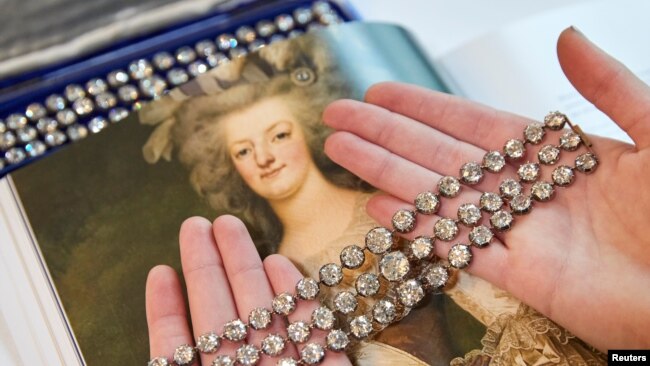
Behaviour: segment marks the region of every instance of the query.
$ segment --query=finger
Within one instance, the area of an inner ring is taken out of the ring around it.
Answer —
[[[303,276],[291,262],[287,258],[280,255],[271,255],[264,260],[264,266],[274,290],[278,294],[283,292],[294,293],[296,284]],[[304,321],[309,323],[311,319],[311,315],[314,309],[318,307],[319,303],[315,300],[308,301],[300,300],[296,309],[289,317],[289,322]],[[339,353],[326,350],[326,354],[323,365],[327,366],[342,365],[351,365],[351,364],[345,353]],[[317,343],[325,347],[325,332],[314,329],[312,336],[306,343]],[[302,345],[297,348],[302,349]]]
[[[365,96],[367,102],[376,105],[426,124],[448,135],[486,150],[496,150],[501,151],[505,141],[514,138],[522,138],[522,131],[525,125],[533,121],[516,115],[496,110],[486,106],[444,93],[433,91],[417,86],[393,82],[385,82],[376,84],[369,88]]]
[[[181,260],[186,284],[195,338],[210,332],[222,334],[224,324],[237,318],[237,314],[231,291],[220,254],[217,248],[212,232],[212,224],[204,218],[195,217],[186,220],[181,226],[180,237]],[[237,347],[234,342],[224,341],[217,353],[233,356]],[[216,356],[202,354],[202,363],[206,364]]]
[[[193,345],[193,339],[189,328],[180,281],[174,270],[170,267],[161,265],[153,268],[149,273],[146,285],[146,312],[150,346],[150,357],[165,357],[171,360],[176,347],[184,344]]]
[[[458,176],[460,166],[471,161],[481,163],[486,152],[481,148],[454,138],[420,122],[371,104],[350,100],[341,100],[330,104],[323,114],[324,122],[337,130],[351,132],[368,141],[383,147],[392,152],[410,161],[443,175],[449,175]],[[498,187],[500,176],[492,174],[485,174],[481,184],[475,185],[478,190],[493,190]],[[514,177],[514,169],[507,164],[504,172]]]
[[[382,147],[373,144],[357,136],[347,132],[334,132],[325,142],[325,152],[332,160],[379,189],[387,192],[407,202],[413,202],[418,193],[428,190],[435,191],[437,183],[440,179],[441,175],[392,153]],[[478,195],[476,191],[469,187],[463,187],[463,190]]]
[[[273,291],[263,267],[262,261],[244,224],[234,216],[224,215],[215,220],[212,227],[219,251],[222,257],[226,273],[240,318],[246,321],[252,310],[259,308],[271,309],[271,304],[274,296]],[[276,317],[277,321],[273,321],[268,331],[251,331],[248,339],[249,343],[259,346],[268,333],[279,334],[284,333],[284,323]],[[269,364],[270,360],[265,359],[261,364]]]
[[[563,31],[559,38],[557,46],[558,57],[562,68],[567,77],[578,91],[588,100],[607,115],[629,134],[639,148],[644,148],[650,146],[650,88],[633,74],[628,68],[596,46],[577,30],[572,27]]]
[[[503,274],[507,264],[508,256],[508,250],[498,238],[494,237],[491,243],[485,247],[481,248],[471,247],[473,255],[470,265],[465,270],[484,279],[492,283],[501,288],[505,288],[505,280]],[[391,196],[382,195],[371,198],[367,205],[367,213],[383,226],[391,225],[390,220],[391,215],[397,210],[404,207],[406,203]],[[468,234],[470,230],[462,227],[457,239],[447,242],[436,239],[434,247],[437,255],[442,258],[447,258],[450,248],[454,245],[460,243],[469,244]],[[406,237],[410,239],[418,235],[425,235],[432,236],[433,228],[433,223],[440,218],[434,215],[432,216],[421,217],[417,225],[421,231],[414,235]]]

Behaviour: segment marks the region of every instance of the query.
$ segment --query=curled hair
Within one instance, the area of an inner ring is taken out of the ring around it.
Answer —
[[[255,193],[246,185],[233,164],[225,140],[223,129],[219,125],[220,120],[229,114],[243,109],[265,98],[280,96],[287,102],[292,113],[301,124],[312,159],[327,179],[338,186],[357,190],[370,191],[370,186],[330,160],[323,152],[324,141],[332,131],[321,122],[324,107],[334,100],[350,96],[350,92],[331,60],[325,45],[313,36],[289,41],[269,47],[218,69],[229,84],[227,90],[215,95],[207,95],[192,97],[183,102],[176,112],[176,122],[171,131],[174,146],[178,148],[179,160],[190,170],[190,180],[193,187],[219,214],[228,213],[238,216],[246,223],[262,255],[276,252],[283,235],[282,225],[266,200]],[[311,70],[311,80],[306,83],[296,79],[296,70]]]

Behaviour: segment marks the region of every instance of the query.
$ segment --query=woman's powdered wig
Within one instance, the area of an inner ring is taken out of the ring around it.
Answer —
[[[170,131],[180,161],[189,168],[191,183],[196,191],[220,214],[228,213],[239,217],[246,223],[262,255],[276,252],[283,235],[282,225],[266,200],[255,193],[246,185],[233,164],[219,123],[222,118],[230,113],[244,109],[264,98],[280,96],[286,102],[303,129],[310,153],[316,165],[328,180],[339,186],[358,190],[369,191],[371,187],[327,158],[323,151],[324,142],[331,130],[322,123],[322,113],[326,105],[334,100],[350,96],[350,92],[329,56],[324,42],[314,42],[314,37],[305,39],[296,39],[271,46],[218,69],[216,74],[222,84],[228,84],[226,90],[218,94],[192,97],[183,102],[175,112],[175,122]]]

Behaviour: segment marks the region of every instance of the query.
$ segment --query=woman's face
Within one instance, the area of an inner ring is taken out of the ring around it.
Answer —
[[[308,150],[304,135],[300,125],[289,109],[288,105],[278,96],[263,99],[242,110],[226,115],[222,121],[225,132],[229,154],[238,172],[250,188],[259,195],[269,200],[281,200],[289,197],[299,190],[308,175],[309,171],[314,165]]]

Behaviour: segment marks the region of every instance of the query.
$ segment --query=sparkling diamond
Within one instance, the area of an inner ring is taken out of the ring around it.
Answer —
[[[247,335],[247,327],[245,323],[238,319],[236,319],[225,324],[224,326],[223,337],[231,341],[241,341],[245,339]]]
[[[216,39],[216,43],[218,47],[221,51],[226,51],[237,46],[237,41],[235,37],[230,34],[220,34]]]
[[[281,354],[284,350],[285,346],[285,341],[283,337],[279,335],[275,334],[270,334],[265,337],[261,344],[261,349],[264,354],[271,356],[277,356]]]
[[[380,287],[380,283],[379,279],[377,275],[372,273],[363,273],[357,278],[355,283],[355,287],[358,293],[363,296],[372,296],[378,293]]]
[[[11,131],[7,131],[1,134],[0,135],[0,149],[2,150],[6,150],[16,145],[16,139],[17,141],[15,134]]]
[[[544,127],[543,123],[535,122],[527,126],[524,131],[524,137],[529,143],[536,144],[540,143],[544,137],[545,133]]]
[[[405,254],[400,251],[393,251],[383,255],[379,263],[380,272],[387,280],[392,281],[399,281],[403,279],[408,273],[410,269],[409,262]]]
[[[321,267],[319,271],[320,281],[324,284],[328,286],[333,286],[338,285],[341,281],[343,277],[342,268],[338,265],[333,263],[329,263]]]
[[[415,207],[417,211],[423,214],[429,215],[433,214],[437,212],[440,206],[440,201],[438,197],[435,193],[429,191],[425,191],[417,195],[415,201]]]
[[[256,330],[266,329],[271,323],[272,319],[272,315],[270,311],[264,308],[257,308],[253,310],[249,315],[248,322],[251,327]]]
[[[325,355],[325,351],[323,347],[319,344],[315,343],[310,343],[305,346],[300,352],[301,357],[304,362],[309,365],[320,363],[323,359]]]
[[[129,112],[124,108],[118,107],[120,108],[115,108],[110,110],[108,114],[109,120],[113,123],[119,122],[120,121],[127,117]]]
[[[249,43],[256,39],[256,35],[255,31],[252,27],[244,25],[245,26],[241,26],[235,31],[235,35],[237,39],[240,43]]]
[[[472,255],[469,245],[459,244],[455,244],[457,245],[452,246],[448,254],[448,259],[451,266],[461,269],[467,267],[471,261]]]
[[[195,44],[195,49],[197,53],[200,57],[207,57],[207,56],[215,54],[217,52],[217,48],[215,44],[210,40],[205,39],[200,41]]]
[[[555,191],[553,185],[547,182],[541,181],[543,182],[536,182],[531,188],[531,194],[534,199],[538,201],[546,201],[550,200],[553,196]]]
[[[20,114],[10,114],[6,119],[6,127],[13,130],[16,130],[26,126],[27,122],[27,118],[24,116]]]
[[[460,221],[464,224],[468,226],[473,226],[477,224],[482,218],[480,209],[477,205],[470,203],[466,203],[459,206],[457,214]]]
[[[427,286],[432,289],[440,289],[446,285],[449,279],[449,272],[447,268],[440,264],[436,263],[428,266],[425,268],[422,274],[422,279]]]
[[[209,55],[206,59],[206,61],[211,68],[213,68],[226,63],[230,61],[227,56],[220,52],[213,55]]]
[[[150,77],[146,77],[140,80],[139,85],[140,89],[145,96],[152,98],[157,98],[163,95],[167,87],[166,81],[162,78],[156,75]]]
[[[396,318],[397,312],[395,304],[388,300],[382,299],[373,306],[372,311],[373,319],[379,323],[385,325],[389,324]]]
[[[441,195],[445,197],[451,198],[456,196],[460,193],[461,187],[461,183],[454,177],[450,176],[446,176],[441,178],[438,184],[438,189]]]
[[[540,168],[539,164],[535,163],[527,163],[521,165],[518,169],[518,174],[521,180],[525,182],[532,182],[536,180],[539,176],[540,172]]]
[[[457,225],[455,221],[451,219],[447,218],[440,218],[434,225],[434,231],[435,237],[441,240],[445,241],[449,241],[454,239],[457,235],[459,230]]]
[[[106,78],[109,85],[114,88],[117,88],[125,84],[129,81],[129,77],[127,73],[122,70],[117,70],[109,73]]]
[[[415,227],[416,221],[416,217],[415,212],[405,209],[400,209],[393,215],[392,220],[392,224],[395,230],[402,233],[407,233],[412,231]]]
[[[25,152],[22,148],[18,147],[15,147],[11,148],[5,152],[4,157],[7,163],[12,164],[16,164],[22,162],[27,156]]]
[[[474,162],[470,162],[463,165],[460,170],[460,175],[461,179],[464,183],[472,185],[479,183],[482,179],[484,175],[480,164]]]
[[[258,33],[261,37],[268,37],[275,33],[276,29],[275,25],[273,22],[266,20],[260,20],[256,25],[256,29]]]
[[[44,154],[47,149],[47,146],[42,141],[36,140],[25,145],[24,150],[25,148],[25,151],[29,157],[35,157]]]
[[[34,127],[28,126],[24,126],[26,127],[21,128],[16,131],[15,132],[18,142],[23,143],[27,143],[35,139],[38,135],[37,131]]]
[[[526,151],[523,141],[516,139],[511,139],[506,142],[504,146],[504,154],[511,159],[516,160],[521,158],[525,155]]]
[[[131,78],[137,80],[143,79],[143,78],[152,76],[154,72],[152,65],[146,59],[141,59],[130,63],[128,66],[129,73]]]
[[[280,294],[276,296],[272,302],[272,307],[274,312],[280,315],[286,316],[290,314],[295,310],[296,306],[296,299],[290,294],[285,292]]]
[[[99,116],[92,118],[88,123],[88,129],[93,133],[97,133],[109,126],[108,125],[109,123],[105,118],[101,116]]]
[[[347,347],[349,343],[349,339],[347,335],[343,330],[336,329],[329,332],[326,338],[327,347],[333,351],[342,351]]]
[[[485,211],[490,212],[494,212],[498,210],[502,207],[503,203],[503,199],[497,194],[492,192],[484,192],[480,198],[480,207]]]
[[[372,325],[371,321],[368,317],[364,315],[360,315],[352,319],[350,323],[350,330],[353,335],[357,338],[361,339],[367,337],[372,331]]]
[[[236,359],[239,364],[246,366],[251,366],[257,364],[260,359],[260,352],[258,348],[252,345],[245,344],[237,349],[236,354]]]
[[[346,247],[341,251],[340,258],[342,265],[346,268],[350,269],[354,269],[358,268],[364,263],[365,257],[363,249],[355,245],[351,245]]]
[[[291,16],[292,15],[284,14],[279,14],[275,19],[275,23],[279,31],[283,32],[287,32],[293,29],[295,25],[294,20]]]
[[[552,173],[552,178],[555,184],[559,186],[567,186],[572,183],[574,176],[575,175],[573,171],[570,167],[565,165],[561,165],[556,168]]]
[[[505,164],[505,159],[501,153],[497,151],[491,151],[486,153],[482,161],[485,169],[493,173],[498,173],[504,168]]]
[[[334,325],[335,318],[333,311],[328,308],[324,306],[320,306],[313,311],[312,314],[311,320],[315,327],[322,330],[327,330],[331,329]]]
[[[419,236],[409,243],[410,254],[416,259],[420,260],[429,258],[433,254],[434,246],[434,242],[432,238],[427,236]]]
[[[580,145],[582,141],[580,135],[571,130],[567,130],[569,131],[564,132],[560,139],[560,147],[567,151],[573,151],[577,150]]]
[[[58,146],[66,142],[67,138],[66,134],[58,130],[45,134],[44,139],[47,145],[54,147],[54,146]]]
[[[86,93],[84,89],[80,85],[74,84],[69,84],[64,90],[64,94],[66,98],[69,102],[73,102],[81,98],[85,97]]]
[[[530,196],[521,194],[514,197],[509,203],[512,213],[517,214],[524,214],[529,212],[532,204]]]
[[[98,107],[105,110],[109,109],[113,107],[117,104],[117,99],[114,94],[113,94],[109,92],[105,92],[100,94],[95,97],[95,102]]]
[[[161,357],[157,357],[152,359],[148,362],[148,366],[170,366],[170,365],[169,361],[165,358]]]
[[[98,95],[107,91],[109,86],[108,85],[105,81],[99,78],[93,78],[86,83],[86,89],[90,95],[94,96]]]
[[[248,53],[247,49],[239,46],[238,47],[232,48],[229,52],[229,54],[230,58],[235,59],[247,55]]]
[[[196,346],[199,351],[203,353],[213,353],[217,351],[221,344],[221,340],[218,335],[213,332],[209,332],[200,336],[197,340]]]
[[[414,279],[410,279],[400,284],[397,289],[398,295],[399,300],[404,306],[411,307],[415,306],[418,302],[422,300],[424,296],[424,291],[419,281]]]
[[[487,245],[490,243],[494,236],[491,230],[485,226],[481,225],[475,227],[470,231],[469,238],[472,244],[478,247],[482,247]]]
[[[502,231],[508,230],[512,226],[513,222],[513,218],[511,214],[506,211],[501,210],[494,212],[490,219],[490,222],[493,228]]]
[[[598,161],[596,156],[589,152],[579,155],[575,160],[575,166],[578,171],[585,173],[590,173],[594,171],[598,165]]]
[[[174,353],[174,362],[180,366],[189,365],[194,361],[195,357],[195,351],[191,346],[187,345],[182,345],[177,347]]]
[[[185,46],[178,49],[175,54],[176,59],[179,63],[184,65],[188,64],[192,62],[196,59],[196,53],[191,47]]]
[[[71,141],[77,141],[86,137],[87,137],[88,133],[88,129],[84,126],[79,124],[72,124],[74,125],[70,125],[66,130],[66,133],[68,137]]]
[[[293,13],[294,18],[298,24],[305,25],[312,21],[313,19],[313,14],[312,9],[304,7],[300,7],[302,8],[295,9]]]
[[[544,119],[544,123],[546,127],[552,130],[561,130],[564,126],[567,120],[566,116],[560,112],[554,111],[546,115]]]
[[[158,70],[164,71],[169,69],[174,66],[175,62],[174,57],[170,53],[166,52],[158,52],[153,57],[153,63]],[[145,75],[150,76],[151,75]]]
[[[309,326],[306,322],[302,321],[297,321],[291,323],[287,328],[287,333],[290,340],[295,343],[302,343],[306,342],[309,338],[311,334],[311,330]]]
[[[119,99],[126,103],[130,103],[138,99],[139,94],[138,90],[135,86],[128,84],[130,85],[125,85],[119,88],[118,91],[118,95]]]
[[[319,285],[317,281],[311,278],[303,278],[296,284],[296,291],[298,296],[302,299],[306,300],[310,300],[315,299],[318,295],[320,290]]]
[[[66,99],[64,98],[60,95],[56,94],[51,94],[53,95],[48,96],[46,100],[45,99],[45,104],[47,107],[51,112],[55,112],[64,109],[66,106]]]
[[[87,98],[80,98],[73,103],[72,106],[73,109],[77,115],[82,116],[88,115],[94,111],[94,103],[91,99]]]
[[[283,358],[278,361],[277,366],[299,366],[299,362],[296,360],[292,358]]]
[[[555,146],[551,145],[545,145],[540,149],[538,153],[538,157],[541,163],[549,165],[555,164],[559,159],[560,153],[560,149]]]
[[[387,229],[382,227],[378,227],[372,229],[366,234],[365,241],[366,248],[371,252],[375,254],[382,254],[387,251],[393,246],[394,240],[392,233]]]
[[[344,314],[349,314],[355,311],[358,305],[357,299],[354,294],[348,291],[342,291],[337,294],[334,299],[334,306],[336,310]]]
[[[195,61],[188,65],[187,69],[189,74],[193,77],[195,77],[208,71],[208,65],[204,63],[205,62],[198,60],[200,61]]]
[[[235,360],[233,357],[225,355],[220,355],[215,358],[215,359],[212,364],[212,366],[234,366],[235,364]]]
[[[499,189],[500,192],[504,197],[511,198],[521,193],[523,189],[522,185],[517,181],[513,179],[507,178],[500,184]]]
[[[45,107],[41,104],[39,103],[33,103],[29,105],[28,105],[25,112],[25,116],[30,120],[32,121],[36,121],[46,116],[47,115],[47,111]]]

